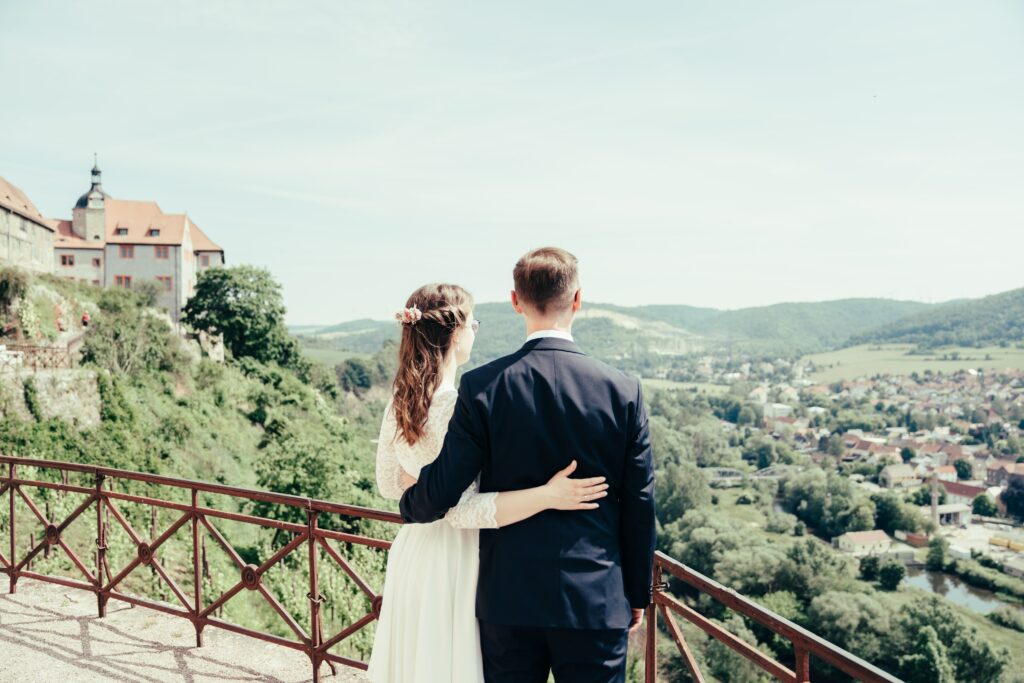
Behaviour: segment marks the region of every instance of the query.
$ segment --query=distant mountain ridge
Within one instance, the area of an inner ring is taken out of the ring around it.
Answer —
[[[959,300],[934,306],[929,309],[852,336],[847,344],[872,343],[911,343],[931,348],[950,345],[967,346],[990,346],[1024,341],[1024,288],[970,300]]]
[[[574,334],[585,351],[605,360],[618,361],[642,357],[675,356],[726,350],[765,355],[791,355],[830,349],[855,336],[927,310],[931,305],[918,302],[881,299],[848,299],[826,302],[792,303],[732,310],[724,310],[683,305],[654,305],[631,307],[586,302],[574,328]],[[398,338],[399,328],[395,322],[363,319],[326,326],[305,326],[293,330],[311,344],[371,354],[386,340]],[[525,324],[508,303],[486,303],[477,305],[475,314],[483,323],[474,354],[479,363],[513,352],[522,342]]]

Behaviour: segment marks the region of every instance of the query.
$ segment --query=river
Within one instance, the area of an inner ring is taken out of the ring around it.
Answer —
[[[919,567],[907,567],[907,577],[903,583],[942,596],[957,604],[983,615],[988,614],[1000,607],[1009,604],[1001,600],[991,591],[970,586],[957,577]],[[1018,606],[1023,611],[1024,607]]]

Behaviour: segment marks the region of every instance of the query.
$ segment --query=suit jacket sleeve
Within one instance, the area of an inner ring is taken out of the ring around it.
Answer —
[[[623,572],[627,598],[631,607],[635,609],[648,607],[651,599],[651,586],[656,538],[653,455],[647,414],[642,395],[642,389],[638,380],[636,409],[632,437],[627,447],[621,505],[622,513],[620,535],[622,552]]]
[[[443,518],[449,509],[457,505],[462,495],[476,479],[482,468],[485,439],[485,432],[478,413],[472,409],[469,400],[470,392],[465,375],[461,382],[455,407],[440,453],[435,461],[421,469],[417,484],[407,489],[400,501],[400,509],[403,519],[410,523],[429,523]]]

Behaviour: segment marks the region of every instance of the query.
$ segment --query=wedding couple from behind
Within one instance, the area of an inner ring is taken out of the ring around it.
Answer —
[[[480,323],[473,317],[474,299],[463,287],[433,283],[416,290],[396,316],[402,326],[398,370],[378,441],[377,482],[383,496],[399,500],[404,522],[391,548],[369,674],[374,683],[547,683],[550,673],[558,683],[605,683],[625,681],[628,634],[639,628],[650,600],[655,533],[654,473],[649,430],[640,381],[585,355],[574,342],[570,329],[581,304],[577,259],[560,248],[542,248],[524,255],[513,268],[512,307],[525,317],[527,340],[517,352],[464,373],[456,387],[457,368],[468,361]]]

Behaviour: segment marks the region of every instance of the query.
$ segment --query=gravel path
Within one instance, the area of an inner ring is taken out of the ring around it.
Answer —
[[[204,648],[194,648],[194,632],[189,622],[143,608],[133,608],[114,600],[109,603],[107,618],[96,617],[96,601],[92,594],[24,579],[19,582],[16,595],[8,595],[5,576],[0,586],[0,682],[67,681],[77,683],[106,681],[207,683],[231,681],[255,681],[269,683],[297,683],[311,680],[310,664],[305,654],[213,628],[206,628]],[[363,673],[339,667],[337,677],[332,677],[325,664],[323,671],[324,683],[366,683]]]

